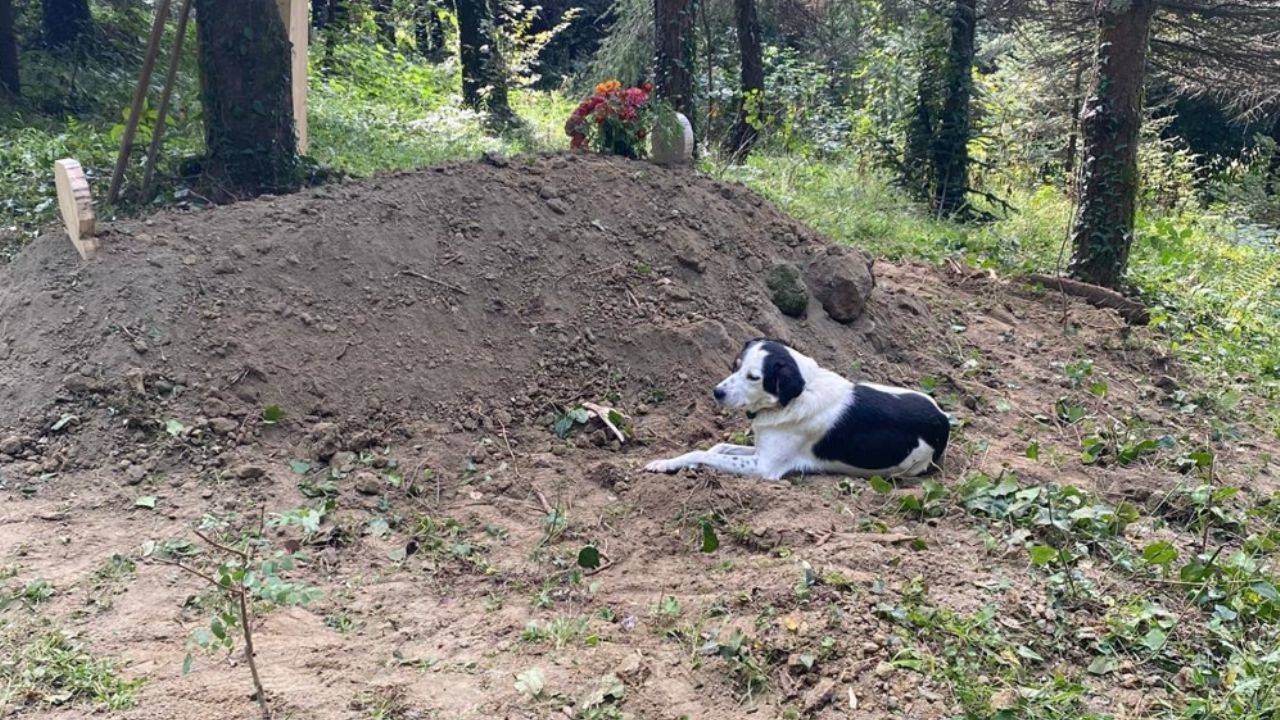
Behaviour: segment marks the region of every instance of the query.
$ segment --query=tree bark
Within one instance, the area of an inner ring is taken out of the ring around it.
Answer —
[[[464,104],[476,110],[486,112],[491,120],[501,124],[511,121],[513,117],[508,103],[505,67],[497,43],[497,34],[494,9],[491,0],[455,0],[459,29],[459,49],[462,68],[463,94]]]
[[[693,82],[693,26],[695,18],[694,0],[654,0],[655,22],[655,91],[658,98],[666,102],[676,111],[685,115],[693,126],[695,120]]]
[[[1118,290],[1127,267],[1133,235],[1138,187],[1137,154],[1142,117],[1143,83],[1145,78],[1150,29],[1158,0],[1093,0],[1098,30],[1094,74],[1081,115],[1082,152],[1080,202],[1072,232],[1073,253],[1068,272],[1079,280]]]
[[[726,142],[726,151],[736,159],[743,160],[748,156],[758,137],[758,131],[752,121],[754,116],[758,116],[762,108],[765,75],[762,53],[761,32],[757,14],[755,0],[734,0],[736,25],[740,55],[740,83],[741,93],[737,101],[735,124]]]
[[[54,47],[64,47],[81,39],[91,32],[93,25],[88,0],[42,0],[42,29],[45,42]]]
[[[968,147],[971,137],[971,101],[973,93],[973,67],[975,55],[976,0],[954,0],[949,21],[949,40],[943,68],[943,102],[935,136],[931,145],[932,165],[934,176],[931,181],[934,209],[941,214],[950,216],[966,211],[969,180],[969,156]]]
[[[15,22],[14,12],[11,0],[0,0],[0,85],[14,95],[19,95],[21,91],[18,51],[14,26]]]
[[[295,190],[300,183],[291,89],[291,47],[275,0],[196,0],[200,74],[207,152],[203,167],[204,183],[215,200],[227,200]]]
[[[1280,118],[1276,118],[1272,126],[1270,136],[1275,142],[1269,162],[1267,178],[1265,184],[1265,191],[1268,196],[1276,196],[1280,190]]]

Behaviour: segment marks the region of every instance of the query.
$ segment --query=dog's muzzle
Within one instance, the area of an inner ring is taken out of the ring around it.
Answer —
[[[713,396],[715,400],[719,403],[723,403],[725,399],[726,395],[726,391],[721,387],[717,386],[713,391]]]

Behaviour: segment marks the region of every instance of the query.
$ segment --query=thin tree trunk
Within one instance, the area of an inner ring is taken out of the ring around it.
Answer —
[[[726,151],[739,160],[744,160],[750,152],[759,136],[753,118],[759,114],[762,108],[764,85],[764,72],[760,26],[757,15],[755,0],[734,0],[736,25],[740,55],[740,83],[741,93],[736,103],[735,123],[726,144]]]
[[[936,67],[930,62],[930,51],[926,48],[919,73],[912,116],[907,127],[901,171],[903,183],[916,199],[926,202],[931,196],[930,184],[933,174],[930,147],[934,133],[934,117],[936,102],[931,75]]]
[[[944,95],[942,109],[932,147],[934,177],[932,181],[934,209],[940,214],[948,216],[963,212],[968,207],[966,198],[969,184],[969,158],[968,145],[971,138],[971,101],[973,93],[973,66],[975,54],[976,0],[954,0],[949,23],[949,39],[944,68]]]
[[[1267,179],[1265,185],[1265,191],[1268,196],[1276,196],[1280,190],[1280,118],[1277,118],[1273,124],[1270,136],[1275,143],[1269,163]]]
[[[1080,201],[1072,234],[1073,253],[1069,269],[1073,278],[1118,290],[1126,270],[1133,236],[1138,188],[1137,154],[1142,117],[1143,82],[1145,77],[1150,31],[1157,0],[1095,0],[1094,7],[1098,25],[1098,42],[1095,54],[1095,71],[1081,115],[1082,152]]]
[[[440,62],[445,58],[447,51],[446,44],[447,40],[445,27],[435,3],[428,0],[422,0],[417,9],[415,23],[415,35],[418,51],[431,62]]]
[[[1077,196],[1078,192],[1075,169],[1077,164],[1080,124],[1080,113],[1082,101],[1081,91],[1085,66],[1081,63],[1076,66],[1073,76],[1073,82],[1071,94],[1071,116],[1070,127],[1067,141],[1064,151],[1063,163],[1068,179],[1068,190],[1070,197],[1074,200]]]
[[[459,49],[462,68],[463,92],[464,103],[475,110],[486,112],[492,121],[502,124],[510,122],[513,117],[508,103],[505,66],[497,43],[497,32],[494,9],[491,0],[455,0],[459,27]]]
[[[300,184],[291,90],[291,48],[275,0],[196,0],[198,45],[207,152],[203,170],[205,183],[215,199],[226,200],[293,190]]]
[[[371,0],[370,5],[374,14],[374,21],[382,38],[393,49],[397,43],[393,0]]]
[[[15,22],[13,7],[11,0],[0,0],[0,85],[14,95],[19,95],[21,91],[21,86],[19,74],[19,59],[14,28]]]
[[[329,18],[329,12],[330,0],[311,0],[311,19],[312,25],[315,29],[319,30],[324,28]]]
[[[693,48],[694,0],[655,0],[655,89],[657,97],[667,103],[676,111],[685,115],[696,130],[695,117],[693,110]]]
[[[45,42],[53,47],[64,47],[85,37],[92,31],[93,25],[88,0],[42,0],[42,29]]]

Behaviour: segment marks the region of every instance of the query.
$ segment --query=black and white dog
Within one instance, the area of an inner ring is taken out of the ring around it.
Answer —
[[[949,418],[928,395],[911,390],[868,383],[852,383],[781,342],[757,338],[748,342],[733,364],[733,373],[716,386],[713,397],[723,406],[745,410],[753,422],[755,447],[719,443],[707,451],[692,451],[671,459],[653,461],[644,468],[651,472],[671,473],[683,468],[699,466],[776,481],[789,473],[831,473],[858,476],[918,476],[940,466],[950,432]]]

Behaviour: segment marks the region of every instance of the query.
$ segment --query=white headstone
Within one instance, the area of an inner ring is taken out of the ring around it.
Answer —
[[[660,117],[654,129],[651,142],[651,160],[657,164],[670,166],[691,164],[693,159],[694,139],[693,129],[687,117],[678,112],[674,112]]]

